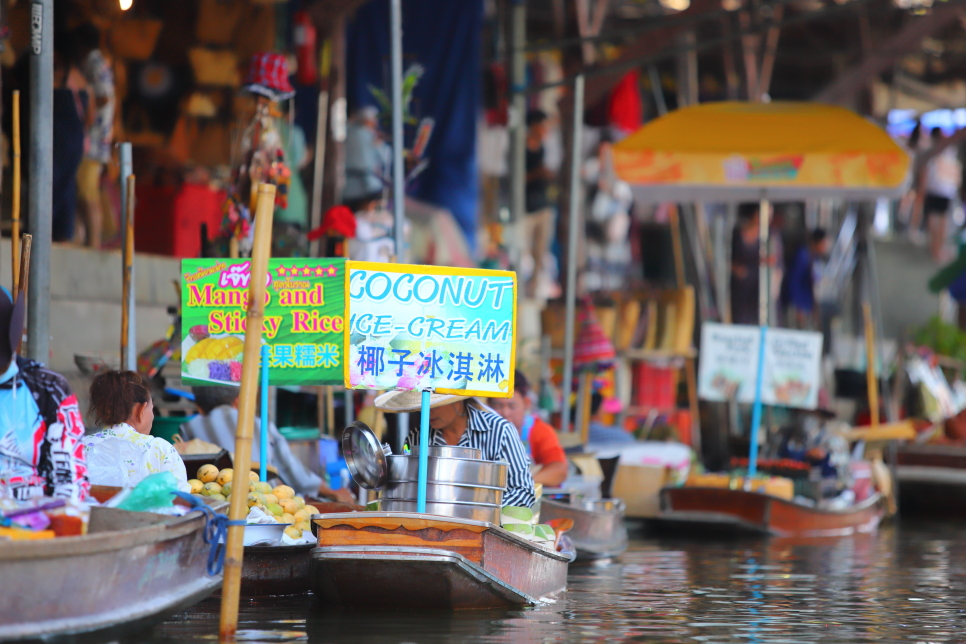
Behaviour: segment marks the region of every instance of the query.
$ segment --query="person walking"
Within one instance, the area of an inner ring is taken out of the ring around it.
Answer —
[[[90,23],[85,23],[74,30],[71,36],[77,60],[92,95],[93,103],[87,129],[87,147],[77,172],[77,185],[80,204],[86,227],[86,245],[96,249],[101,247],[105,233],[112,235],[115,231],[114,218],[107,200],[102,196],[101,179],[105,169],[111,160],[115,109],[115,88],[113,72],[100,47],[100,33],[97,27]],[[105,232],[105,222],[109,227]]]
[[[958,158],[958,150],[956,146],[944,144],[944,137],[941,129],[937,127],[931,131],[932,146],[926,163],[924,181],[925,187],[924,214],[927,232],[929,252],[933,259],[938,262],[943,261],[943,249],[946,239],[947,223],[951,204],[959,192],[962,175],[962,167]]]

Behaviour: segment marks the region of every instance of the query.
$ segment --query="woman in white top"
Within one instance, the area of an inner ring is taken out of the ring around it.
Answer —
[[[83,437],[90,484],[132,488],[150,474],[166,471],[172,472],[183,490],[189,490],[184,462],[171,444],[163,439],[149,435],[154,417],[153,401],[149,390],[141,375],[131,371],[107,371],[96,376],[90,388],[91,410],[95,425],[105,429]]]

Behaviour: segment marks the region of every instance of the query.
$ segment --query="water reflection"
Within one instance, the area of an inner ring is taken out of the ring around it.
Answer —
[[[878,534],[831,540],[750,540],[726,542],[638,539],[623,558],[595,566],[571,567],[568,593],[555,603],[530,610],[430,614],[340,613],[318,608],[310,597],[244,604],[241,615],[245,641],[397,644],[408,642],[419,644],[649,642],[743,642],[767,644],[798,642],[960,642],[966,614],[961,606],[966,593],[966,526],[918,524],[883,527]],[[217,601],[208,601],[154,629],[153,644],[210,640],[217,631]]]

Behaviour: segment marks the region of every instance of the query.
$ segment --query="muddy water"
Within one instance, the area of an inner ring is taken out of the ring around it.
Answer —
[[[883,527],[877,535],[831,540],[734,540],[725,542],[638,537],[621,559],[592,566],[571,566],[568,592],[552,604],[526,610],[447,614],[344,614],[322,610],[309,597],[242,604],[240,640],[270,642],[421,644],[639,642],[753,642],[762,644],[800,642],[966,642],[966,525],[907,523]],[[153,629],[151,643],[208,642],[217,634],[218,602],[209,600]]]

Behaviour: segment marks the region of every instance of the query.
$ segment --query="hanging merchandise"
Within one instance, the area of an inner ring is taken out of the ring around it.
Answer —
[[[277,103],[294,97],[294,91],[288,79],[287,64],[284,55],[264,52],[253,55],[243,89],[254,96],[256,100],[253,113],[232,146],[232,173],[229,195],[224,207],[221,231],[223,240],[237,239],[239,254],[246,255],[251,251],[253,239],[252,215],[258,185],[264,182],[276,186],[275,205],[279,208],[287,208],[291,171],[286,159],[285,142],[280,132],[279,122],[284,116]]]
[[[316,29],[307,11],[296,11],[293,17],[293,37],[296,54],[297,68],[296,75],[299,85],[314,85],[318,79],[316,46],[317,42],[317,34]]]

